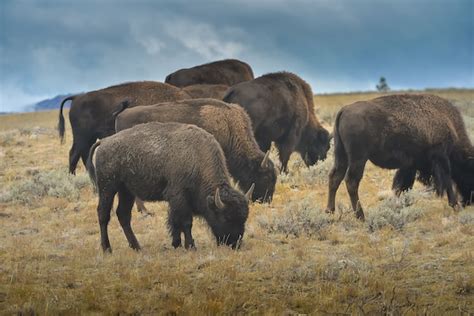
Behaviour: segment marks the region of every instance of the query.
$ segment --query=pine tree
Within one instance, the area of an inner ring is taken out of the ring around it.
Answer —
[[[377,90],[381,92],[386,92],[390,90],[390,88],[387,83],[385,77],[381,77],[378,85],[376,85]]]

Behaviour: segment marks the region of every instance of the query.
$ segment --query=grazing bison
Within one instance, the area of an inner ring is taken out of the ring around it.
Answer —
[[[69,117],[73,135],[73,144],[69,153],[69,169],[70,173],[74,174],[80,157],[85,164],[91,146],[98,139],[111,135],[115,132],[114,123],[114,119],[112,113],[116,108],[119,103],[125,99],[129,100],[131,106],[143,104],[152,104],[160,102],[170,101],[189,98],[187,93],[178,88],[164,83],[148,81],[134,82],[121,84],[75,96],[68,97],[61,103],[59,115],[59,136],[63,141],[65,129],[64,118],[62,112],[64,104],[67,100],[72,100],[71,108],[69,113]]]
[[[229,87],[229,86],[221,84],[197,84],[195,85],[187,86],[182,88],[192,99],[203,98],[209,98],[221,100],[224,96]]]
[[[230,86],[241,82],[254,79],[253,71],[247,63],[234,59],[226,59],[205,64],[185,69],[181,69],[168,75],[165,80],[166,83],[179,87],[183,87],[198,84],[222,84]]]
[[[244,234],[245,224],[248,214],[248,201],[246,196],[232,188],[221,147],[211,134],[196,126],[184,124],[151,122],[147,124],[141,124],[101,140],[92,146],[87,163],[87,168],[92,181],[97,187],[99,196],[98,213],[101,236],[101,243],[103,251],[111,251],[107,228],[114,197],[118,193],[119,201],[117,209],[117,216],[131,248],[139,251],[140,247],[131,227],[131,211],[135,197],[148,201],[169,201],[168,227],[172,236],[172,244],[175,248],[181,246],[181,233],[185,233],[185,248],[195,247],[191,232],[193,215],[200,216],[206,220],[219,244],[223,243],[235,248]],[[91,160],[97,147],[95,166]]]
[[[263,151],[269,150],[273,141],[278,149],[283,172],[288,172],[287,165],[291,154],[295,151],[299,152],[307,166],[313,165],[320,159],[325,159],[329,146],[330,137],[328,131],[321,126],[316,117],[314,111],[313,94],[311,88],[306,82],[296,75],[288,72],[278,72],[264,75],[251,81],[241,83],[231,87],[223,99],[225,102],[238,104],[246,109],[250,117],[257,142]]]
[[[393,180],[393,188],[397,194],[412,187],[417,173],[420,180],[426,184],[433,182],[438,196],[447,192],[449,205],[455,208],[459,205],[452,187],[453,181],[462,197],[462,204],[470,204],[474,185],[474,149],[469,139],[461,116],[457,108],[442,98],[432,95],[401,94],[381,97],[368,101],[357,102],[342,108],[337,115],[334,129],[335,147],[335,162],[329,176],[329,191],[327,211],[334,212],[336,191],[345,175],[347,189],[350,196],[352,207],[358,218],[364,219],[364,214],[359,201],[358,188],[367,160],[382,168],[398,169]]]
[[[197,125],[213,135],[221,146],[225,155],[229,171],[235,180],[239,182],[239,186],[246,192],[255,183],[255,189],[252,196],[252,201],[261,200],[265,202],[271,202],[277,178],[273,162],[269,158],[269,150],[266,154],[260,150],[254,138],[250,119],[245,111],[239,106],[212,99],[195,99],[162,103],[151,106],[138,106],[123,111],[127,106],[127,102],[123,102],[116,114],[116,131],[118,132],[138,124],[154,121],[163,122],[176,122]]]

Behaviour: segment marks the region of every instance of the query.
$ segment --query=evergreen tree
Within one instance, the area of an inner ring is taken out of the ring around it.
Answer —
[[[386,92],[390,90],[390,88],[387,83],[385,77],[381,77],[378,85],[376,85],[377,90],[381,92]]]

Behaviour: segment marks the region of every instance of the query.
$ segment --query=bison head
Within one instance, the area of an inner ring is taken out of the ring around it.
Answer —
[[[208,211],[212,213],[207,216],[209,224],[217,241],[218,245],[223,244],[230,246],[235,249],[239,246],[240,241],[244,235],[245,225],[248,215],[248,198],[238,191],[228,186],[222,186],[216,189],[215,194],[207,197]],[[248,195],[253,194],[250,191]]]
[[[330,147],[330,142],[331,138],[328,131],[321,126],[317,127],[310,127],[309,124],[304,131],[297,149],[307,167],[314,165],[318,160],[324,160]]]
[[[249,168],[242,168],[238,171],[242,173],[239,186],[244,190],[248,190],[252,184],[255,184],[255,189],[251,197],[250,197],[253,202],[257,201],[265,203],[271,202],[275,188],[277,177],[277,173],[274,164],[270,158],[270,151],[268,151],[263,158],[256,159],[250,163],[253,165]]]

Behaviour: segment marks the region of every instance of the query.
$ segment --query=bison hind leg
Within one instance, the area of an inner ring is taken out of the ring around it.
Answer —
[[[140,250],[140,246],[133,231],[131,227],[131,212],[133,205],[135,201],[135,198],[131,192],[126,188],[122,187],[119,191],[119,203],[116,212],[118,218],[120,223],[128,242],[130,247],[135,250]]]
[[[77,166],[79,159],[82,159],[85,167],[90,149],[95,142],[97,138],[92,138],[88,140],[83,139],[79,140],[75,139],[69,153],[69,171],[71,174],[75,174]]]
[[[416,174],[416,169],[412,168],[402,168],[398,170],[397,171],[393,179],[392,189],[398,197],[403,191],[405,191],[410,190],[413,186],[415,180]]]
[[[344,154],[336,155],[335,156],[334,164],[329,174],[328,185],[328,201],[326,211],[326,213],[334,213],[335,209],[335,200],[337,191],[346,173],[348,166],[347,157],[344,152]]]
[[[97,210],[99,223],[100,227],[101,243],[102,248],[104,252],[112,252],[108,235],[108,224],[110,220],[110,212],[112,208],[115,192],[105,192],[105,190],[99,190],[99,201]]]
[[[353,210],[357,218],[361,220],[365,219],[364,213],[361,205],[358,193],[360,181],[361,181],[367,160],[365,159],[361,159],[353,161],[349,161],[349,167],[346,174],[346,180],[345,178],[346,186],[347,190],[349,194]]]

